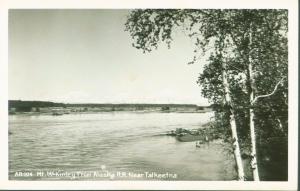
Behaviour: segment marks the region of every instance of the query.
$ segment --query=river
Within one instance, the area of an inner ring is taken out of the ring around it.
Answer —
[[[195,147],[195,142],[179,142],[173,137],[161,135],[167,131],[178,128],[195,129],[212,120],[213,113],[147,113],[125,112],[109,112],[105,113],[79,114],[71,114],[59,116],[45,115],[9,115],[9,180],[16,180],[231,180],[235,179],[234,162],[232,156],[228,154],[219,141],[214,141],[199,148]]]

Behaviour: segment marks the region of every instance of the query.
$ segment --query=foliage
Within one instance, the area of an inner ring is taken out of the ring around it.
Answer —
[[[201,87],[201,94],[213,103],[216,114],[216,120],[215,125],[220,128],[228,129],[228,116],[229,110],[224,101],[224,88],[222,82],[222,70],[226,70],[229,80],[232,103],[238,128],[238,132],[243,149],[247,151],[249,144],[249,108],[254,108],[255,120],[258,138],[260,140],[270,137],[283,137],[287,140],[288,116],[288,50],[287,43],[288,21],[288,14],[287,10],[267,10],[261,9],[245,10],[233,10],[229,9],[223,10],[197,10],[193,9],[185,10],[179,10],[175,9],[167,10],[157,10],[147,9],[145,10],[133,10],[128,17],[125,30],[129,32],[133,39],[133,46],[145,52],[149,52],[157,48],[161,43],[165,43],[170,47],[175,31],[181,30],[192,40],[194,47],[194,56],[189,64],[197,63],[198,59],[205,55],[209,55],[203,70],[200,74],[197,82]],[[254,104],[249,97],[249,92],[254,92],[254,96],[269,95],[258,99]],[[227,66],[226,69],[221,66],[225,62]],[[253,71],[248,69],[251,62]],[[274,89],[278,83],[278,88]]]

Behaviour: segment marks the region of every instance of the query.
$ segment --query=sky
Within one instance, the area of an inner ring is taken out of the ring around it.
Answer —
[[[192,42],[179,30],[174,32],[174,41],[169,49],[163,44],[156,50],[145,54],[141,51],[131,46],[133,42],[129,33],[124,31],[126,18],[130,11],[126,10],[9,10],[9,63],[8,67],[9,83],[9,99],[24,100],[36,100],[72,103],[174,103],[208,105],[207,100],[201,96],[201,88],[196,82],[204,64],[199,63],[188,65],[193,56]]]

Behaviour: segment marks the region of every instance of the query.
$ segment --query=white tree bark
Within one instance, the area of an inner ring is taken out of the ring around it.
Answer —
[[[237,130],[234,112],[233,109],[232,104],[229,87],[229,84],[227,79],[226,64],[227,63],[223,62],[223,69],[222,73],[224,89],[225,96],[225,100],[226,104],[230,107],[230,124],[232,135],[233,143],[234,155],[237,167],[238,179],[240,181],[244,181],[245,179],[244,169],[243,166],[238,139]]]
[[[253,89],[256,87],[254,85],[253,70],[251,62],[251,57],[248,69],[249,74],[249,78],[251,86],[249,91],[250,97],[250,103],[249,116],[250,120],[249,121],[250,127],[251,147],[251,166],[253,173],[253,177],[254,181],[258,181],[260,180],[259,175],[257,163],[256,148],[256,142],[255,127],[254,118],[255,116],[254,112],[253,107],[256,103],[258,99],[268,97],[273,95],[276,91],[279,85],[281,84],[284,77],[278,82],[271,93],[264,95],[260,95],[254,98],[254,93]],[[282,123],[279,118],[276,118],[277,122],[278,121],[280,129],[284,132],[283,128]]]
[[[249,93],[248,91],[250,98],[249,96],[250,101],[249,114],[250,136],[251,140],[251,167],[253,175],[253,179],[254,181],[258,181],[260,180],[259,175],[257,161],[256,142],[255,125],[254,118],[255,116],[253,108],[253,103],[254,103],[256,99],[254,98],[255,82],[252,62],[252,58],[250,53],[251,51],[249,53],[248,73],[248,75],[250,84],[249,91]],[[249,40],[250,47],[251,49],[252,41],[252,36],[251,31],[250,29]]]
[[[253,177],[254,181],[258,181],[260,180],[259,175],[257,161],[256,143],[255,125],[254,120],[254,115],[255,117],[254,111],[252,107],[251,106],[249,110],[250,124],[250,128],[251,146],[251,167],[253,175]],[[253,92],[251,92],[250,97],[250,99],[254,97],[253,94]]]
[[[273,95],[273,93],[274,95],[278,87],[282,82],[285,77],[283,77],[275,86],[272,92],[268,94],[264,95],[260,95],[254,98],[251,102],[251,104],[254,104],[258,99],[268,97]]]

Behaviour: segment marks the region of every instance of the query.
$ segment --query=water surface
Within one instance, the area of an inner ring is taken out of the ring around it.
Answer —
[[[104,180],[112,179],[121,180],[235,180],[234,161],[231,155],[225,152],[222,145],[218,140],[200,148],[195,148],[195,142],[179,142],[173,137],[159,135],[167,131],[182,128],[192,129],[197,128],[211,120],[213,113],[151,113],[109,112],[107,113],[81,114],[72,114],[59,116],[43,115],[17,115],[9,116],[9,178],[13,180]],[[145,172],[150,173],[169,174],[163,177],[145,177]],[[80,174],[73,176],[77,172],[86,172],[86,175]],[[56,172],[69,174],[52,175]],[[100,173],[99,177],[92,173]],[[23,175],[17,176],[20,171]],[[110,176],[104,176],[100,174],[107,174]],[[43,172],[43,175],[36,173]]]

